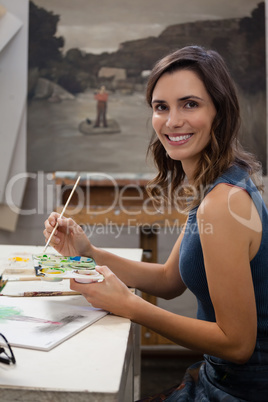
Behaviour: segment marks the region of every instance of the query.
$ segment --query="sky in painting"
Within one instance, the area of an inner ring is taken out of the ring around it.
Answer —
[[[89,53],[98,53],[116,51],[122,42],[158,35],[169,25],[200,20],[211,20],[249,16],[252,11],[261,0],[224,0],[220,1],[210,0],[121,0],[32,0],[36,5],[61,16],[57,34],[65,38],[64,52],[71,48],[79,48]]]

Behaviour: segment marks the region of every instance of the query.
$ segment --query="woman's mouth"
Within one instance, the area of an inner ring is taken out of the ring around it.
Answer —
[[[181,145],[187,142],[193,135],[194,134],[183,134],[179,135],[165,135],[169,143],[173,145]]]

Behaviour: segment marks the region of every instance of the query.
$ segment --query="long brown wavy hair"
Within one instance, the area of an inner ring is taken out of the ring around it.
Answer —
[[[188,211],[199,204],[205,192],[201,189],[207,188],[227,169],[234,164],[238,165],[245,169],[250,176],[257,176],[261,169],[260,163],[255,160],[254,156],[243,149],[238,140],[238,136],[240,125],[240,109],[235,86],[223,58],[215,51],[205,49],[199,46],[188,46],[169,54],[156,63],[150,75],[147,83],[146,98],[148,105],[152,108],[152,98],[154,89],[160,77],[167,73],[171,74],[176,71],[186,69],[194,72],[202,81],[216,108],[216,114],[211,126],[211,140],[203,151],[194,175],[194,186],[187,186],[185,182],[185,173],[182,167],[181,161],[174,160],[169,157],[155,132],[152,137],[147,152],[147,156],[152,153],[155,164],[158,170],[157,176],[148,184],[147,191],[153,199],[159,199],[163,194],[166,201],[176,195],[176,203],[181,210]],[[193,187],[197,190],[193,196]]]

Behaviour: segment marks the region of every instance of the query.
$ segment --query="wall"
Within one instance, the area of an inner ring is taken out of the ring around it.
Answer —
[[[1,114],[4,118],[0,118],[0,135],[1,139],[0,156],[1,163],[0,178],[0,228],[14,230],[18,218],[18,214],[9,208],[4,196],[6,188],[15,175],[25,172],[26,168],[26,126],[27,104],[26,100],[27,96],[27,59],[28,37],[28,0],[1,0],[2,9],[5,11],[0,19],[0,86],[1,90],[0,97],[0,106]],[[12,197],[16,202],[17,206],[21,204],[26,184],[26,177],[22,177],[13,188]]]

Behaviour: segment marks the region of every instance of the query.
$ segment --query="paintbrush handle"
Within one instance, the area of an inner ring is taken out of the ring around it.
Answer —
[[[31,277],[24,276],[26,277],[20,276],[21,277],[15,276],[10,276],[7,278],[9,282],[18,281],[39,281],[43,278],[35,276]]]
[[[79,176],[68,198],[66,204],[65,204],[61,213],[59,217],[60,218],[62,218],[63,214],[64,214],[67,207],[77,186],[80,180],[81,176]],[[58,226],[58,222],[57,222],[51,233],[47,242],[44,249],[43,253],[45,253],[48,246]]]

